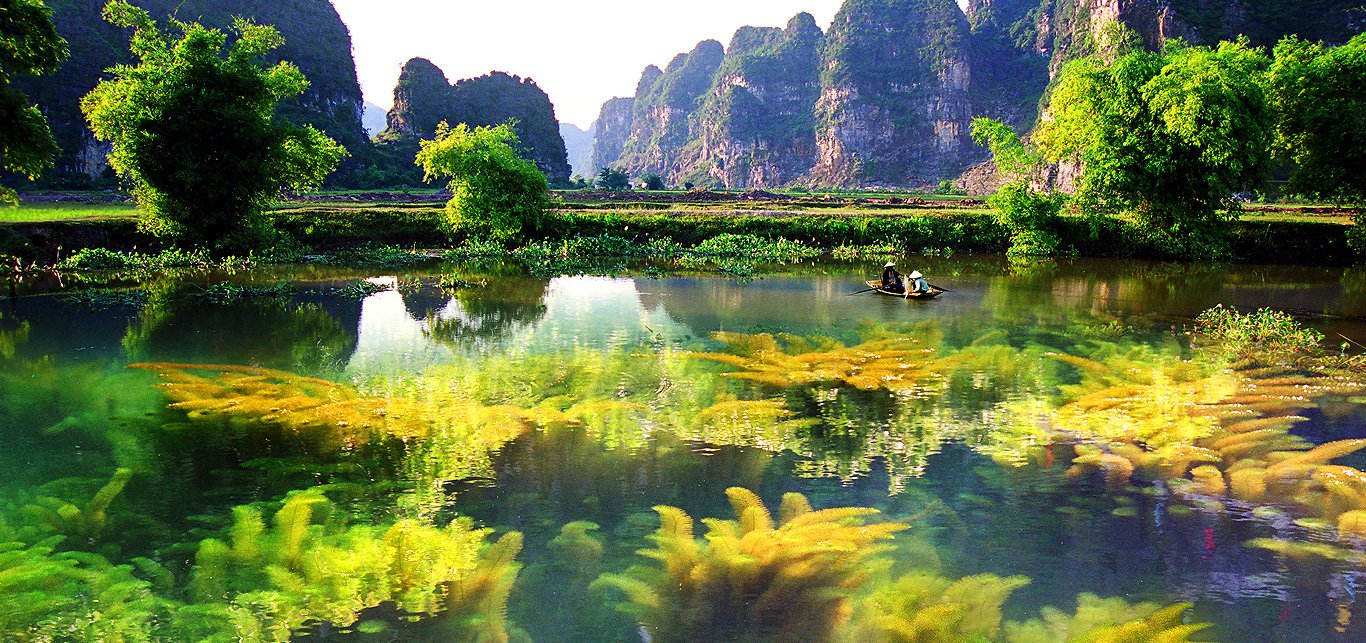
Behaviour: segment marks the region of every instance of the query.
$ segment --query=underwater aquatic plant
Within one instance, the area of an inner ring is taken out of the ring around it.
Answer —
[[[1029,583],[1029,579],[1023,576],[1001,577],[990,574],[980,574],[953,580],[926,571],[915,571],[878,586],[860,602],[854,626],[841,633],[840,640],[933,643],[949,643],[957,641],[995,639],[1001,627],[1001,607],[1013,591]]]
[[[245,640],[289,640],[291,635],[317,622],[346,627],[356,622],[363,610],[389,601],[408,614],[436,615],[480,630],[492,640],[505,640],[507,624],[504,616],[507,594],[518,567],[514,559],[520,548],[521,534],[509,533],[490,547],[484,541],[490,530],[473,528],[468,521],[454,521],[442,528],[411,520],[401,520],[388,527],[339,524],[326,497],[313,489],[293,494],[274,515],[273,526],[267,527],[259,509],[249,506],[237,507],[227,540],[207,539],[200,544],[190,584],[191,597],[199,604],[192,612],[199,621],[207,619],[232,628]],[[179,627],[204,629],[203,623],[184,623]]]
[[[107,483],[102,487],[81,508],[69,501],[49,496],[40,496],[32,503],[25,506],[22,511],[46,532],[91,541],[98,537],[106,522],[108,507],[123,490],[133,474],[132,469],[118,468]]]
[[[923,389],[962,359],[954,356],[937,357],[938,349],[935,336],[925,340],[918,332],[907,336],[875,338],[853,346],[847,346],[832,338],[803,338],[791,335],[756,334],[752,335],[724,332],[712,333],[712,338],[726,345],[728,352],[688,353],[686,357],[728,364],[740,370],[722,376],[780,387],[807,386],[820,383],[833,383],[865,390],[881,389],[895,391]]]
[[[172,401],[169,407],[184,410],[192,423],[255,424],[278,427],[292,432],[319,436],[324,446],[334,449],[353,448],[377,437],[404,439],[429,437],[438,432],[446,436],[458,435],[470,440],[501,444],[529,429],[530,423],[511,407],[485,407],[469,400],[444,400],[444,404],[393,396],[366,396],[345,385],[283,371],[245,366],[200,364],[138,363],[128,367],[154,371],[163,380],[159,387]]]
[[[114,566],[101,556],[80,552],[57,552],[64,537],[54,536],[32,545],[16,542],[0,542],[0,639],[17,642],[66,640],[83,641],[152,641],[151,627],[158,621],[170,617],[174,604],[153,595],[151,583],[134,575],[132,566]]]
[[[1119,597],[1103,599],[1093,594],[1083,593],[1078,596],[1078,606],[1076,612],[1070,615],[1052,607],[1043,608],[1040,618],[1019,622],[1004,623],[1002,639],[1008,643],[1054,643],[1060,641],[1106,643],[1182,643],[1190,640],[1190,636],[1209,627],[1208,623],[1184,623],[1184,614],[1193,606],[1189,603],[1180,603],[1165,607],[1152,603],[1131,604]]]
[[[776,521],[759,498],[748,489],[733,487],[726,491],[738,520],[707,519],[705,544],[694,537],[692,518],[676,507],[657,506],[662,525],[652,537],[656,548],[639,552],[660,562],[658,567],[635,566],[621,574],[603,574],[591,587],[619,589],[629,599],[618,607],[637,618],[655,641],[702,640],[819,640],[831,636],[850,616],[853,595],[878,567],[876,556],[887,549],[883,543],[908,525],[895,522],[866,523],[864,519],[877,510],[851,507],[814,511],[802,494],[785,494]]]

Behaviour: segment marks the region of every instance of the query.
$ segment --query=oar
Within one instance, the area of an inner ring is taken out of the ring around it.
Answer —
[[[848,295],[856,295],[876,290],[879,288],[874,287],[870,287],[856,292],[848,293]]]

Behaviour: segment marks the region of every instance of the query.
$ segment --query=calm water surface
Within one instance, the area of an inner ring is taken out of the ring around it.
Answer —
[[[1254,500],[1190,482],[1197,461],[1173,474],[1167,462],[1117,473],[1115,456],[1178,442],[1210,447],[1236,420],[1294,414],[1276,440],[1311,445],[1366,436],[1366,400],[1347,375],[1282,397],[1281,409],[1205,420],[1258,384],[1249,370],[1189,340],[1193,316],[1216,304],[1289,310],[1352,353],[1366,343],[1366,272],[1324,269],[1066,261],[1023,267],[972,257],[924,260],[916,266],[952,292],[928,303],[857,294],[864,266],[837,263],[790,266],[753,281],[714,276],[532,278],[509,266],[435,266],[421,270],[297,268],[113,280],[100,289],[124,294],[92,306],[49,284],[21,284],[0,312],[0,544],[0,638],[105,640],[122,631],[163,639],[308,637],[389,640],[640,640],[638,619],[613,608],[625,595],[593,579],[653,561],[637,555],[660,522],[653,506],[674,505],[694,518],[734,518],[725,490],[748,487],[775,510],[784,493],[803,493],[815,508],[872,507],[911,526],[891,540],[889,577],[919,569],[952,579],[975,574],[1029,577],[1001,607],[1006,621],[1027,621],[1051,605],[1070,617],[1083,593],[1162,605],[1192,601],[1187,621],[1215,624],[1196,638],[1232,641],[1366,641],[1362,543],[1335,529],[1347,506],[1317,499],[1318,487],[1271,488]],[[506,598],[506,608],[435,603],[415,572],[376,571],[376,543],[396,542],[395,521],[434,529],[455,521],[469,542],[413,563],[433,568],[465,556],[513,531],[523,536],[516,567],[485,568],[488,583],[445,591]],[[1097,391],[1123,391],[1131,405],[1084,405]],[[1258,539],[1321,547],[1319,556],[1257,545]],[[260,288],[288,282],[294,289],[224,294],[221,283]],[[1347,453],[1333,464],[1366,468],[1361,453]],[[576,538],[561,534],[575,520],[594,523]],[[1104,453],[1098,466],[1074,462],[1079,453]],[[389,288],[368,294],[355,288],[358,279]]]

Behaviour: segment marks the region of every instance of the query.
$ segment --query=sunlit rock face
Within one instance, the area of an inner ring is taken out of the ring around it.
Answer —
[[[972,0],[961,8],[955,0],[847,0],[825,34],[803,13],[781,28],[742,27],[724,50],[713,40],[675,58],[666,70],[647,68],[634,97],[609,101],[601,116],[617,120],[599,133],[595,166],[614,165],[632,174],[659,173],[671,182],[738,188],[791,185],[919,187],[954,178],[987,159],[987,152],[970,141],[971,118],[988,115],[1027,133],[1036,124],[1044,88],[1069,59],[1111,51],[1116,22],[1135,32],[1143,45],[1156,50],[1177,37],[1202,45],[1246,34],[1256,46],[1268,46],[1292,32],[1308,39],[1342,43],[1366,26],[1359,0]]]
[[[979,155],[969,140],[968,123],[973,113],[969,93],[973,73],[967,47],[970,33],[967,18],[953,0],[905,0],[893,3],[849,0],[834,19],[824,47],[822,89],[816,108],[819,156],[810,176],[815,183],[829,185],[914,185],[928,183],[962,170],[966,158]]]
[[[711,87],[693,119],[692,140],[681,155],[674,173],[674,182],[716,183],[728,187],[772,187],[787,184],[801,177],[815,162],[816,146],[814,111],[820,88],[819,52],[824,37],[812,16],[803,12],[792,19],[784,29],[745,27],[736,32]]]
[[[654,173],[675,178],[679,175],[680,160],[687,146],[694,140],[690,130],[690,117],[699,101],[710,87],[724,57],[724,46],[715,40],[700,42],[691,52],[677,55],[659,75],[648,71],[643,75],[633,106],[631,131],[617,164],[636,174]]]

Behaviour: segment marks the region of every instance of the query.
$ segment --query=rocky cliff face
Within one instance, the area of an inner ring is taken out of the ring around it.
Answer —
[[[354,152],[368,145],[361,123],[362,101],[351,52],[351,42],[348,29],[328,0],[133,0],[164,25],[168,15],[218,28],[229,27],[233,16],[241,16],[259,23],[277,26],[286,43],[272,54],[275,60],[288,60],[297,64],[312,84],[303,96],[281,103],[278,114],[291,121],[316,126]],[[101,12],[106,0],[48,0],[58,32],[68,41],[72,56],[53,74],[22,79],[22,87],[46,114],[61,149],[55,176],[76,174],[99,175],[107,166],[104,159],[108,149],[93,140],[86,128],[78,101],[105,76],[104,70],[118,63],[129,62],[128,33],[101,20]]]
[[[647,69],[632,106],[632,129],[617,163],[638,174],[651,173],[673,176],[678,174],[678,159],[684,147],[690,142],[689,116],[695,109],[698,101],[710,87],[724,56],[724,48],[718,41],[708,40],[700,43],[690,53],[677,55],[658,76]]]
[[[816,160],[815,104],[820,93],[819,53],[824,37],[811,15],[803,13],[793,18],[784,29],[744,27],[735,34],[709,89],[692,119],[692,140],[682,151],[672,177],[674,184],[686,181],[730,187],[766,187],[783,185],[801,178]]]
[[[956,177],[988,156],[969,139],[971,118],[988,115],[1028,132],[1037,120],[1040,100],[1051,78],[1067,60],[1105,51],[1117,22],[1135,31],[1147,47],[1158,48],[1175,37],[1203,45],[1245,34],[1257,45],[1270,46],[1287,33],[1341,43],[1366,27],[1361,0],[969,0],[965,11],[953,0],[847,0],[825,35],[808,16],[798,16],[783,29],[742,27],[725,50],[711,40],[676,58],[665,71],[648,68],[634,98],[616,99],[603,108],[594,166],[615,165],[633,174],[660,173],[676,184],[685,181],[736,188],[800,184],[835,186],[921,186]]]
[[[821,95],[816,108],[819,154],[810,179],[821,185],[914,185],[931,183],[962,170],[966,163],[981,155],[970,140],[967,124],[975,113],[968,96],[972,78],[971,62],[966,46],[970,30],[966,17],[954,0],[848,0],[834,19],[825,46]]]
[[[1361,0],[1043,0],[1039,14],[1041,44],[1052,54],[1051,69],[1055,74],[1066,60],[1099,52],[1105,45],[1107,24],[1118,22],[1135,31],[1145,46],[1156,49],[1175,37],[1197,44],[1209,44],[1246,35],[1255,46],[1270,47],[1287,34],[1296,34],[1305,39],[1344,42],[1366,27],[1366,17]]]
[[[513,119],[526,158],[534,162],[554,185],[566,183],[571,176],[566,149],[549,97],[531,80],[499,72],[450,84],[441,70],[427,59],[415,58],[405,63],[394,91],[394,106],[387,115],[388,128],[380,137],[388,145],[406,148],[417,138],[430,138],[441,121],[454,125],[464,123],[472,127],[498,125]]]
[[[594,140],[589,174],[584,174],[586,178],[592,179],[601,168],[615,166],[631,133],[633,112],[634,98],[612,98],[604,104],[596,122],[597,126]],[[659,70],[652,65],[651,69]]]

